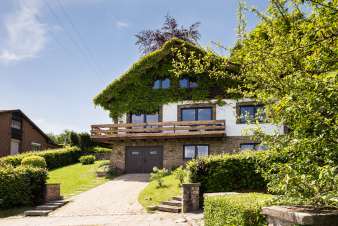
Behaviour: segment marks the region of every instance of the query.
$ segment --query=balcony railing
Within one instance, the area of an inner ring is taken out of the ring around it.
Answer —
[[[113,124],[91,125],[91,137],[95,140],[100,140],[105,139],[112,140],[135,139],[150,139],[173,138],[196,137],[220,137],[225,136],[225,120],[209,120],[207,121],[182,121],[160,122],[141,123],[133,124],[132,123],[126,124]]]

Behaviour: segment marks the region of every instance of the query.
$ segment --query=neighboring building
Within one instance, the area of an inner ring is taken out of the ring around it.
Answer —
[[[110,112],[114,119],[115,124],[92,125],[92,137],[94,141],[111,145],[113,150],[112,163],[117,169],[128,173],[150,173],[154,166],[160,167],[171,168],[184,164],[187,160],[201,156],[224,153],[233,153],[246,149],[261,150],[266,148],[251,140],[243,131],[256,126],[247,124],[248,118],[259,118],[260,126],[265,133],[271,134],[276,132],[280,134],[284,134],[284,127],[266,123],[264,119],[264,106],[257,104],[254,100],[237,97],[230,98],[225,95],[221,96],[223,86],[227,83],[232,84],[228,79],[213,81],[206,75],[193,76],[189,75],[178,78],[169,73],[168,65],[171,61],[171,48],[183,45],[197,51],[201,51],[200,49],[182,41],[175,39],[168,42],[159,50],[144,57],[118,79],[114,81],[94,99],[95,104],[99,105]],[[204,100],[192,101],[202,95]],[[229,71],[235,73],[232,68],[230,64]],[[206,89],[205,84],[210,84]]]
[[[10,155],[12,155],[28,151],[36,151],[48,149],[53,148],[57,148],[58,146],[52,142],[46,134],[36,125],[20,110],[0,110],[0,157]]]

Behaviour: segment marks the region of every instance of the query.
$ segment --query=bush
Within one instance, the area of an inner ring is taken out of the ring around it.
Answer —
[[[227,154],[211,156],[192,160],[187,163],[187,168],[190,172],[189,177],[190,181],[195,182],[201,182],[201,193],[208,192],[221,192],[238,191],[242,190],[246,191],[251,190],[256,190],[265,191],[267,186],[267,181],[262,177],[262,172],[269,171],[272,164],[272,162],[282,162],[286,161],[285,157],[275,152],[269,151],[261,151],[255,152],[249,151],[236,154]]]
[[[94,155],[86,155],[81,157],[80,156],[79,160],[82,164],[83,165],[93,164],[94,163],[96,159]]]
[[[83,155],[83,152],[77,147],[71,147],[69,148],[57,149],[35,152],[29,152],[11,156],[0,158],[0,164],[8,164],[14,166],[14,167],[19,166],[24,158],[30,156],[39,156],[44,158],[47,164],[47,169],[52,169],[60,167],[69,165],[78,162],[79,157]]]
[[[29,166],[41,168],[47,168],[47,166],[46,162],[44,158],[39,156],[29,156],[25,157],[21,162],[21,165],[24,166]]]
[[[107,148],[96,146],[98,147],[94,147],[85,149],[85,152],[91,154],[111,153],[112,151],[112,149],[111,148]]]
[[[185,169],[181,166],[179,167],[173,171],[173,173],[176,179],[180,181],[180,186],[182,186],[182,185],[185,181],[187,179],[188,173],[186,169]]]
[[[167,169],[163,168],[164,169],[158,169],[156,166],[155,168],[154,166],[153,171],[150,176],[150,180],[153,181],[153,180],[157,181],[158,187],[163,187],[163,178],[168,175],[169,175],[169,171]]]
[[[267,225],[264,217],[261,213],[261,208],[266,204],[272,199],[271,195],[255,193],[245,193],[241,194],[236,194],[232,195],[218,196],[206,197],[204,203],[205,203],[204,212],[205,226],[232,226],[234,225],[239,226],[263,226]]]
[[[0,167],[0,198],[4,201],[0,204],[0,208],[7,208],[19,206],[25,206],[36,205],[42,203],[46,180],[47,180],[47,171],[46,169],[27,166],[22,166],[15,168],[11,166],[7,167]]]

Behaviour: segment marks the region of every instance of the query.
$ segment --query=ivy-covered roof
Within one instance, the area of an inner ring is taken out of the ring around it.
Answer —
[[[127,112],[138,113],[150,113],[157,112],[160,106],[167,103],[183,100],[206,100],[212,98],[221,98],[225,96],[224,88],[229,85],[229,81],[218,79],[211,79],[208,75],[202,74],[189,74],[181,76],[191,78],[197,82],[198,88],[190,89],[179,88],[179,77],[172,72],[172,64],[174,57],[174,48],[184,49],[202,55],[207,53],[202,48],[180,39],[174,38],[167,42],[159,49],[143,57],[138,61],[132,65],[128,71],[121,75],[111,83],[94,98],[94,104],[100,106],[109,111],[112,118],[116,118]],[[153,84],[155,80],[161,79],[170,78],[170,88],[166,89],[153,89]]]

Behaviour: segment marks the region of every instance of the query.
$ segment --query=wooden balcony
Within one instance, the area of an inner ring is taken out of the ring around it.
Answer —
[[[209,120],[207,121],[182,121],[160,122],[145,123],[131,124],[114,124],[92,125],[91,128],[91,136],[94,141],[101,142],[107,142],[115,140],[123,140],[146,139],[170,139],[181,138],[204,137],[225,137],[225,120]]]

